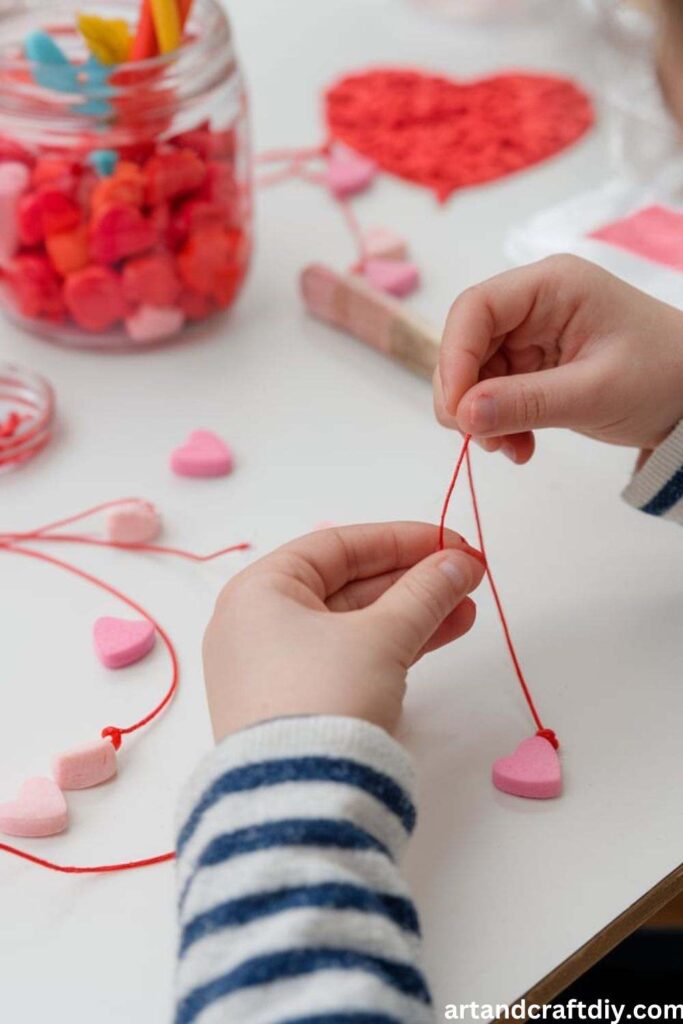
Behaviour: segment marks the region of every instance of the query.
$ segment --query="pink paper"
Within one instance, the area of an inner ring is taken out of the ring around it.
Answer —
[[[657,205],[653,205],[640,210],[630,216],[606,225],[590,233],[588,237],[602,241],[635,254],[643,258],[677,270],[683,270],[683,212]]]

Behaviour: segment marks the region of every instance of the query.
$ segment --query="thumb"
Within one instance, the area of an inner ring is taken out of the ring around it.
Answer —
[[[373,614],[383,616],[385,632],[398,643],[407,661],[412,662],[448,616],[480,582],[484,573],[484,562],[457,550],[444,550],[429,556],[404,573],[399,580],[376,601],[373,607]]]
[[[456,416],[459,429],[481,438],[513,434],[544,427],[558,427],[581,428],[602,413],[601,407],[609,398],[610,388],[605,388],[601,373],[597,373],[595,365],[588,361],[536,372],[488,379],[471,388],[459,404]]]

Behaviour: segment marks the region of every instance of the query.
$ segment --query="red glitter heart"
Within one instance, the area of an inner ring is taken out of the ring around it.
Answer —
[[[582,136],[595,121],[590,99],[571,81],[551,76],[516,73],[502,74],[471,82],[460,82],[414,70],[379,69],[346,76],[332,85],[325,95],[326,115],[331,137],[372,159],[386,171],[433,190],[442,201],[458,188],[494,180],[553,156]]]

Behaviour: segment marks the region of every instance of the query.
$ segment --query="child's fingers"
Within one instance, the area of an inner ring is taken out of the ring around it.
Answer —
[[[351,582],[329,597],[325,603],[328,609],[335,612],[346,612],[364,609],[375,602],[409,570],[405,569],[397,569],[374,577]],[[484,559],[482,553],[468,544],[463,538],[459,538],[457,549],[480,560],[483,565]]]
[[[465,635],[472,627],[476,618],[476,604],[470,597],[465,597],[455,609],[451,612],[416,656],[415,661],[419,660],[423,655],[444,646]]]
[[[535,441],[534,434],[530,431],[526,431],[518,434],[504,435],[502,438],[496,439],[499,443],[499,450],[509,459],[516,464],[524,464],[530,460],[535,450]]]
[[[279,579],[291,577],[306,585],[320,600],[325,600],[351,582],[375,577],[394,570],[410,568],[435,550],[438,534],[436,525],[415,522],[399,522],[341,527],[317,531],[291,542],[247,571],[263,572],[267,561],[270,567],[276,568]],[[463,539],[456,533],[448,530],[445,541],[449,547],[463,546]]]
[[[491,358],[507,334],[523,323],[532,313],[543,275],[538,263],[503,273],[463,292],[454,302],[449,312],[443,334],[439,365],[443,407],[445,414],[454,417],[463,396],[478,382],[482,368]]]
[[[544,427],[580,427],[594,421],[597,412],[605,403],[607,382],[594,361],[586,360],[543,371],[483,381],[468,391],[457,408],[457,420],[461,429],[485,438],[521,433]]]
[[[408,666],[412,663],[467,594],[479,584],[484,572],[483,562],[458,550],[446,550],[432,555],[404,573],[400,579],[377,600],[372,609],[372,614],[382,619],[382,627],[388,637],[394,641],[402,652]]]
[[[327,599],[326,605],[329,610],[335,612],[346,612],[359,610],[367,607],[372,604],[402,577],[407,570],[403,569],[397,569],[369,579],[353,581],[345,586]]]
[[[505,344],[507,373],[523,373],[538,369],[543,363],[545,351],[558,343],[577,309],[591,295],[600,290],[600,279],[610,277],[590,263],[575,256],[561,254],[503,273],[463,292],[451,307],[444,330],[439,363],[445,413],[453,418],[464,395],[484,376],[499,375],[501,360],[497,352]]]
[[[512,461],[518,464],[523,464],[529,461],[534,452],[535,444],[533,433],[529,431],[521,433],[488,438],[473,437],[473,441],[484,450],[490,453],[500,450]],[[459,429],[455,417],[447,413],[444,405],[439,369],[437,368],[434,375],[434,407],[437,420],[445,426],[452,428]]]

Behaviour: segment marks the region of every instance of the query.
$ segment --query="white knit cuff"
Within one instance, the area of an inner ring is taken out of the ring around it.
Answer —
[[[656,450],[652,453],[643,467],[635,473],[622,495],[630,505],[649,514],[678,522],[683,524],[683,420]]]

